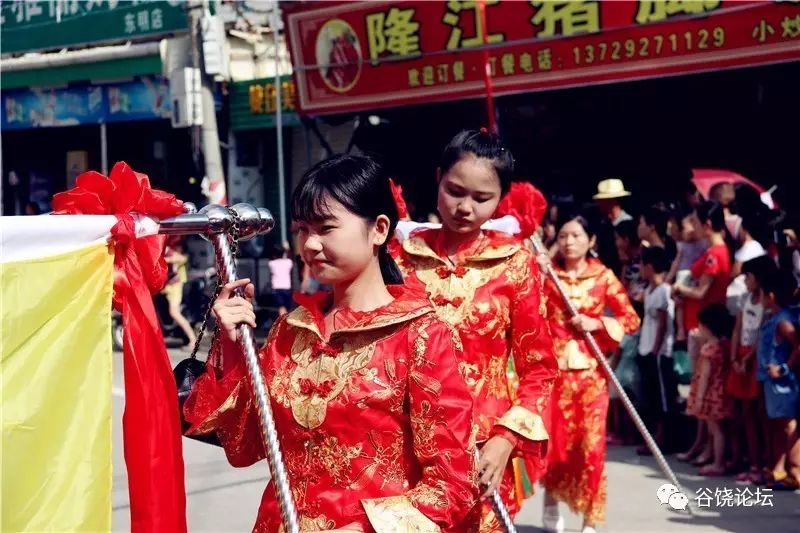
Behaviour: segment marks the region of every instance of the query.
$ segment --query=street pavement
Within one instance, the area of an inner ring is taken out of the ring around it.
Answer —
[[[607,523],[597,528],[602,532],[669,533],[677,532],[757,532],[766,531],[779,532],[800,531],[800,494],[788,493],[763,494],[757,501],[729,478],[704,478],[694,475],[695,469],[668,457],[695,510],[693,516],[661,505],[656,495],[658,488],[666,482],[652,457],[637,457],[633,447],[610,447],[608,455],[608,500]],[[242,469],[229,466],[222,449],[184,438],[188,525],[191,532],[247,532],[252,528],[261,495],[268,478],[266,462]],[[130,530],[129,505],[121,436],[121,421],[124,401],[121,356],[118,352],[114,372],[114,467],[113,530],[121,532]],[[542,501],[541,490],[526,503],[516,519],[519,533],[537,533],[542,531]],[[566,520],[567,531],[580,531],[582,520],[562,507]],[[188,355],[180,350],[169,350],[173,366]],[[702,488],[699,500],[694,499]]]

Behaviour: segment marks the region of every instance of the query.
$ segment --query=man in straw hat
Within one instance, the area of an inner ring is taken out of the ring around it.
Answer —
[[[625,189],[622,180],[615,178],[603,179],[598,183],[597,192],[592,198],[596,200],[600,210],[614,226],[625,220],[632,220],[631,215],[624,211],[619,201],[620,198],[631,196],[631,193]]]

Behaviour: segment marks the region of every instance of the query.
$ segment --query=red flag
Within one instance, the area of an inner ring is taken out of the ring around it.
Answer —
[[[53,196],[54,212],[61,214],[114,214],[120,220],[111,230],[115,250],[113,307],[122,313],[125,334],[123,341],[123,361],[125,385],[125,411],[123,417],[123,438],[128,477],[131,513],[131,531],[136,532],[185,532],[187,528],[182,447],[176,389],[170,363],[151,296],[164,286],[168,267],[163,258],[164,236],[153,236],[136,239],[132,212],[164,218],[183,213],[183,204],[171,194],[151,189],[147,175],[136,173],[123,161],[113,167],[110,178],[96,172],[88,172],[78,176],[75,188]]]

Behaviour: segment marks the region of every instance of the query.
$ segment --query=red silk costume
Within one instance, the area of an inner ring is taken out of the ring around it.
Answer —
[[[408,239],[393,247],[393,252],[409,286],[424,286],[439,316],[459,331],[465,355],[460,366],[475,401],[475,415],[478,427],[478,442],[484,442],[494,435],[504,436],[515,445],[512,457],[524,457],[533,483],[541,475],[548,436],[543,418],[557,372],[552,339],[546,321],[539,268],[532,255],[516,238],[500,232],[484,231],[475,243],[469,243],[457,252],[454,265],[449,261],[443,242],[444,230],[423,228],[412,232]],[[515,488],[513,468],[510,462],[499,491],[513,516],[519,509]],[[499,524],[489,506],[484,504],[480,531],[498,531]],[[519,382],[516,392],[505,373],[511,353]]]
[[[604,465],[606,450],[606,420],[609,400],[606,377],[585,341],[569,324],[569,314],[554,283],[548,279],[545,285],[545,294],[550,322],[561,372],[556,382],[550,407],[548,465],[543,484],[547,491],[558,500],[566,502],[574,512],[582,514],[591,523],[602,522],[605,514],[606,482]],[[640,321],[628,298],[624,288],[613,272],[596,259],[589,259],[587,268],[580,276],[573,278],[555,263],[554,267],[572,302],[581,314],[601,321],[604,327],[592,333],[601,349],[605,354],[616,349],[624,334],[631,334],[638,329]],[[611,312],[611,316],[605,316],[606,309]]]
[[[478,499],[477,476],[473,455],[472,402],[457,367],[460,359],[460,343],[455,331],[437,318],[425,296],[400,286],[391,286],[395,301],[371,312],[337,311],[329,341],[324,341],[324,310],[331,295],[321,293],[305,300],[300,307],[277,321],[260,356],[289,480],[303,531],[328,530],[358,522],[367,531],[465,531],[462,521]],[[222,375],[210,368],[197,382],[183,410],[195,433],[217,432],[232,466],[248,466],[266,456],[242,355],[226,353]],[[271,532],[283,530],[273,484],[265,489],[254,531]]]

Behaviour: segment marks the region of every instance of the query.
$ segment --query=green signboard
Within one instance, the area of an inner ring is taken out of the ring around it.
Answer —
[[[274,78],[265,78],[233,83],[229,101],[230,105],[231,127],[235,130],[247,130],[267,128],[274,128],[276,124],[277,90]],[[300,120],[296,110],[295,93],[295,85],[292,76],[282,76],[280,82],[282,118],[283,126],[295,126],[300,124]]]
[[[15,0],[0,3],[0,52],[4,54],[64,47],[90,43],[130,39],[188,30],[188,21],[185,2],[177,0]]]

